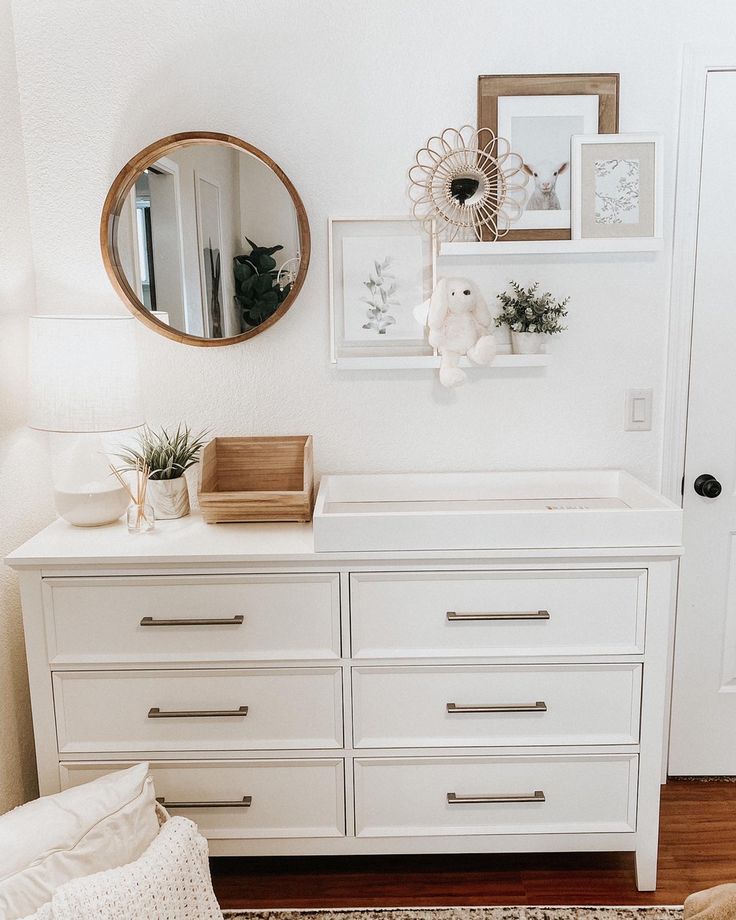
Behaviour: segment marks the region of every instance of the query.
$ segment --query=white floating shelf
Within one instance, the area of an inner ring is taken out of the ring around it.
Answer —
[[[386,369],[409,370],[429,370],[440,368],[440,356],[376,356],[338,357],[335,363],[339,370],[373,370]],[[551,354],[541,354],[523,355],[503,354],[497,355],[492,365],[484,366],[475,365],[466,358],[462,359],[461,367],[488,371],[497,368],[516,368],[541,367],[548,366],[551,362]]]
[[[486,242],[473,241],[465,242],[441,242],[439,256],[468,256],[578,254],[661,251],[665,241],[661,238],[652,238],[636,239],[623,239],[550,240],[526,241],[521,240]]]

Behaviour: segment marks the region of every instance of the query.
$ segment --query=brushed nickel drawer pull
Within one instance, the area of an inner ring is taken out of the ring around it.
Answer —
[[[252,800],[252,796],[243,796],[242,800],[226,801],[184,801],[182,802],[166,801],[165,797],[160,796],[155,799],[160,805],[170,809],[206,808],[225,808],[230,807],[247,808],[251,806]]]
[[[534,703],[474,705],[458,705],[453,702],[447,702],[446,707],[447,713],[451,714],[462,713],[506,713],[547,712],[547,704],[543,701],[537,701]]]
[[[527,620],[550,620],[550,615],[548,610],[541,609],[536,611],[480,612],[463,612],[447,611],[446,615],[448,621],[452,622],[465,621],[504,621]]]
[[[148,616],[142,618],[139,625],[143,627],[192,626],[219,625],[242,625],[244,621],[244,615],[237,615],[230,618],[178,618],[158,619]]]
[[[161,718],[220,717],[245,717],[248,713],[248,706],[241,706],[235,710],[193,710],[171,711],[163,711],[158,707],[151,708],[148,713],[148,719]]]
[[[449,805],[458,804],[485,804],[508,803],[544,803],[546,799],[543,791],[539,790],[532,793],[524,794],[468,795],[458,795],[452,792],[447,793],[447,802]]]

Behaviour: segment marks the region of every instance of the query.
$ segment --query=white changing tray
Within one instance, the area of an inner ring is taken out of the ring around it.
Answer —
[[[316,552],[342,552],[485,549],[679,546],[682,533],[682,510],[628,473],[618,470],[576,470],[568,471],[460,473],[348,474],[322,476],[312,521]]]

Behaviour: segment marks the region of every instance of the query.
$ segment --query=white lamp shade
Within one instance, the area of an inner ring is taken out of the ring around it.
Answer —
[[[64,432],[104,432],[137,427],[144,422],[135,343],[134,318],[123,316],[35,316],[30,319],[29,392],[29,426],[36,429]]]

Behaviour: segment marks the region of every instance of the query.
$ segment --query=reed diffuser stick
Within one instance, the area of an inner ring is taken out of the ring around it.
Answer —
[[[118,481],[121,486],[127,493],[132,504],[136,504],[136,499],[125,478],[121,475],[120,471],[111,464],[109,466],[112,473]]]
[[[150,473],[149,467],[143,462],[137,461],[135,468],[135,490],[131,489],[122,472],[110,464],[110,468],[112,473],[127,493],[132,503],[136,508],[137,525],[139,527],[144,516],[144,511],[147,493],[147,486]]]

